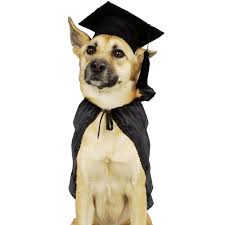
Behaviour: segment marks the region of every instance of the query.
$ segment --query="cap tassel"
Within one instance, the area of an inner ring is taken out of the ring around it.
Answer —
[[[140,92],[142,95],[140,99],[142,100],[140,101],[148,101],[155,96],[155,91],[147,84],[148,80],[148,76],[150,64],[149,55],[149,53],[147,49],[144,53],[144,58],[142,63],[140,75],[136,86],[140,91]]]

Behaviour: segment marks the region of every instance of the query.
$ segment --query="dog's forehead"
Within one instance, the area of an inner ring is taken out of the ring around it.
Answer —
[[[102,34],[103,35],[99,35],[93,38],[91,41],[94,45],[100,48],[104,48],[106,50],[110,50],[114,48],[121,48],[128,51],[132,52],[132,50],[130,46],[128,45],[126,41],[125,41],[121,38],[117,36],[112,35]]]

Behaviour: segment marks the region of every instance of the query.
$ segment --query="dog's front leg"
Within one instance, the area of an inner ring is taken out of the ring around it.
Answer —
[[[82,177],[82,176],[78,169],[77,172],[77,182],[76,201],[76,225],[92,225],[93,223],[94,211],[94,207],[93,196],[91,192],[90,193],[90,189]]]
[[[131,184],[129,189],[128,200],[130,215],[130,224],[133,225],[146,225],[147,223],[147,203],[146,196],[145,179],[144,175],[141,173],[136,184]]]

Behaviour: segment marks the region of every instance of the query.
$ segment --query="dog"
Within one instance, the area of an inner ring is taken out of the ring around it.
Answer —
[[[146,177],[133,142],[129,139],[115,123],[112,131],[106,130],[105,119],[100,123],[101,129],[101,134],[98,140],[96,137],[96,132],[98,128],[101,115],[98,115],[96,119],[91,123],[85,131],[77,158],[77,165],[76,216],[71,225],[153,225],[147,212],[146,205],[146,190],[145,185]],[[136,87],[144,55],[145,49],[139,48],[134,53],[126,41],[116,36],[104,34],[99,35],[91,39],[86,33],[77,28],[69,16],[70,35],[73,51],[79,59],[80,71],[79,75],[80,87],[82,95],[92,103],[105,110],[109,110],[128,104],[137,98],[141,98],[141,93]],[[149,51],[149,58],[156,54],[156,51]]]

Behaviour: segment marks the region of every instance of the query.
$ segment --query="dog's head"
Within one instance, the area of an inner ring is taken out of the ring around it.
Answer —
[[[69,19],[71,41],[73,48],[73,52],[79,57],[80,63],[80,73],[79,77],[81,90],[84,97],[88,99],[95,104],[104,109],[109,109],[125,105],[129,103],[140,96],[139,90],[136,89],[136,84],[139,77],[140,71],[145,49],[138,48],[135,53],[133,51],[126,41],[119,37],[111,35],[103,34],[97,36],[92,39],[85,33],[77,28],[70,17]],[[149,51],[150,57],[154,55],[157,51]]]

